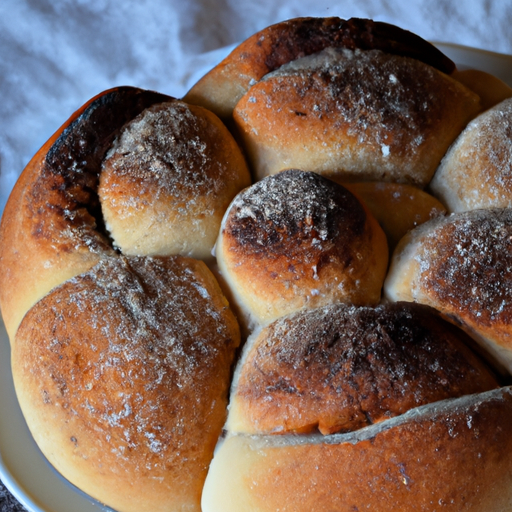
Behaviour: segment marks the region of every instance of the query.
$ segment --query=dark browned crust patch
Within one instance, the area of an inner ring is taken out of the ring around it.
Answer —
[[[412,408],[441,400],[489,390],[500,385],[487,368],[469,349],[467,335],[438,316],[432,308],[411,303],[392,303],[374,308],[333,305],[293,315],[274,322],[259,335],[242,369],[236,393],[241,409],[260,433],[310,432],[318,428],[324,434],[354,430],[404,413]]]
[[[233,203],[224,230],[224,235],[228,241],[230,251],[248,257],[272,260],[285,256],[291,262],[299,257],[301,263],[322,262],[318,260],[332,257],[349,265],[353,257],[350,246],[353,239],[361,236],[364,231],[366,220],[366,213],[360,202],[345,188],[315,173],[293,170],[287,170],[260,181],[241,193]]]
[[[421,286],[424,293],[431,297],[442,309],[478,325],[488,327],[492,325],[509,326],[512,322],[512,209],[485,209],[456,214],[449,217],[428,235],[425,240],[421,260]]]
[[[334,18],[299,18],[271,26],[252,37],[257,40],[263,36],[271,38],[270,48],[264,62],[269,73],[286,63],[301,57],[318,52],[328,47],[369,50],[378,49],[391,54],[411,57],[430,65],[448,74],[452,73],[455,69],[455,65],[450,59],[434,46],[416,34],[387,23],[358,18],[352,18],[348,20]]]
[[[33,236],[37,238],[52,239],[58,231],[52,221],[59,220],[62,224],[61,228],[69,227],[81,237],[93,251],[95,246],[102,248],[105,244],[99,202],[96,191],[102,160],[115,137],[123,125],[151,105],[172,99],[164,95],[131,87],[121,87],[104,92],[92,100],[76,118],[71,118],[69,124],[48,151],[39,176],[31,188],[30,214],[34,221]],[[60,249],[66,251],[74,250],[70,244],[62,243]],[[48,212],[54,212],[49,217]]]

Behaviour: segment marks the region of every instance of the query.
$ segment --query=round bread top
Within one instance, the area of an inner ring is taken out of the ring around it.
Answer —
[[[250,160],[258,178],[292,167],[326,174],[341,175],[344,179],[393,181],[424,186],[428,183],[446,150],[470,119],[480,111],[479,97],[458,82],[420,61],[375,50],[366,51],[329,48],[321,52],[289,63],[269,74],[250,88],[234,109],[233,117],[240,132]]]
[[[180,254],[204,259],[209,257],[217,236],[222,216],[236,193],[250,184],[250,175],[244,159],[234,139],[217,117],[202,107],[190,106],[180,101],[172,101],[149,108],[124,127],[104,160],[98,191],[107,228],[123,253],[129,255]]]
[[[423,292],[445,310],[464,318],[472,324],[487,328],[493,325],[501,325],[508,333],[512,320],[512,209],[495,209],[493,210],[479,210],[451,215],[434,227],[425,237],[422,242],[421,253],[418,257],[421,273],[419,280]]]
[[[233,432],[283,434],[293,432],[313,432],[317,429],[324,434],[354,430],[402,414],[415,407],[440,400],[486,391],[499,386],[497,380],[465,344],[468,339],[465,333],[440,318],[432,308],[411,303],[392,303],[374,308],[333,305],[314,310],[304,311],[279,319],[265,328],[249,343],[234,381],[227,428]]]
[[[230,250],[240,251],[243,255],[273,259],[286,255],[292,259],[303,257],[307,265],[317,264],[320,255],[333,251],[344,263],[351,259],[349,244],[352,239],[360,237],[364,232],[367,214],[359,201],[346,189],[313,173],[308,173],[296,170],[287,170],[277,176],[259,182],[239,194],[231,206],[224,228],[224,236],[238,242]]]
[[[287,170],[259,181],[238,195],[226,214],[216,250],[219,266],[239,302],[260,322],[271,321],[279,316],[304,307],[313,307],[333,301],[345,301],[357,303],[376,303],[379,299],[387,263],[387,243],[383,232],[369,212],[347,189],[317,174],[295,170]]]
[[[481,208],[503,208],[512,206],[512,99],[507,99],[474,119],[459,136],[442,161],[430,185],[431,190],[440,198],[450,211],[458,212]]]
[[[485,209],[456,213],[427,222],[406,235],[395,251],[385,283],[385,295],[392,300],[408,300],[423,303],[432,306],[459,324],[479,343],[485,348],[484,352],[503,370],[512,371],[512,307],[512,210],[506,209]]]
[[[335,17],[321,18],[301,17],[288,20],[269,26],[250,37],[239,45],[220,63],[195,84],[185,97],[187,102],[204,106],[217,114],[224,120],[229,122],[233,109],[238,101],[252,85],[266,74],[291,61],[320,51],[328,47],[341,48],[380,49],[388,53],[411,56],[441,70],[449,75],[455,68],[454,63],[434,46],[415,34],[392,25],[367,19],[353,18],[346,20]]]
[[[13,375],[17,393],[29,426],[38,444],[54,466],[76,485],[102,502],[123,510],[165,510],[172,504],[173,509],[197,509],[204,478],[226,415],[227,392],[235,349],[240,341],[238,324],[213,276],[203,262],[182,257],[136,258],[115,257],[104,259],[89,271],[69,280],[49,293],[28,312],[18,330],[13,351]]]
[[[215,512],[234,512],[253,510],[268,512],[283,510],[298,512],[321,512],[373,510],[381,512],[439,511],[448,512],[494,512],[510,510],[512,475],[512,388],[505,387],[487,392],[449,400],[415,409],[399,417],[350,433],[327,436],[316,435],[228,436],[217,451],[212,463],[203,493],[204,510]]]

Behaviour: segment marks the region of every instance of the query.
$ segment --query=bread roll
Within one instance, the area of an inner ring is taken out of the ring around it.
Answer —
[[[346,302],[360,305],[377,303],[380,299],[381,289],[387,266],[388,250],[385,235],[369,211],[345,188],[316,174],[295,170],[287,170],[256,183],[238,195],[226,213],[215,251],[220,271],[232,294],[233,300],[240,308],[242,321],[250,329],[256,325],[269,322],[280,316],[305,307],[312,308],[333,302]]]
[[[404,413],[411,409],[428,403],[490,390],[498,386],[498,382],[485,366],[467,347],[467,335],[439,318],[433,309],[413,303],[392,303],[374,308],[348,306],[340,304],[304,311],[280,318],[250,338],[246,345],[232,385],[229,413],[226,429],[231,433],[256,434],[320,433],[325,434],[353,431]]]
[[[478,96],[455,80],[418,60],[389,54],[376,50],[367,51],[331,49],[294,61],[269,74],[252,86],[235,107],[233,117],[257,180],[286,168],[298,168],[327,175],[335,175],[346,181],[389,181],[407,183],[423,187],[429,182],[446,150],[464,127],[481,110]]]
[[[330,436],[231,436],[222,443],[213,459],[203,493],[202,512],[273,512],[280,510],[299,512],[316,512],[377,510],[381,512],[438,511],[502,512],[512,508],[512,390],[508,387],[481,394],[467,396],[420,407],[396,418],[384,421],[357,432]]]
[[[118,247],[130,255],[181,254],[209,259],[226,208],[236,193],[251,182],[245,161],[232,136],[214,115],[194,106],[191,113],[187,106],[169,97],[148,91],[125,87],[106,91],[79,109],[32,159],[17,183],[6,206],[0,229],[0,306],[9,337],[13,339],[17,326],[29,308],[55,286],[91,268],[103,258],[114,253],[106,223]],[[137,126],[146,138],[136,143],[132,154],[128,152],[130,133]],[[113,147],[125,144],[123,158],[111,146],[121,131],[125,134]],[[131,121],[140,114],[144,120],[153,115],[153,122]],[[168,180],[154,179],[163,174],[166,164]]]
[[[510,135],[512,128],[512,99],[507,99],[475,118],[459,136],[443,159],[430,184],[430,189],[447,207],[450,211],[458,212],[481,208],[499,208],[512,207],[512,148]]]
[[[266,74],[291,61],[320,51],[326,48],[379,49],[389,53],[413,57],[449,74],[455,70],[455,64],[435,47],[417,35],[390,24],[364,19],[353,18],[346,20],[334,17],[324,18],[310,18],[305,17],[287,20],[268,27],[250,37],[236,48],[220,63],[196,83],[186,95],[184,99],[189,103],[200,105],[210,109],[226,122],[230,121],[232,112],[236,104],[255,82],[259,81]]]
[[[381,511],[442,510],[485,512],[507,510],[512,503],[510,488],[512,481],[512,388],[500,388],[494,377],[466,346],[464,333],[440,319],[433,309],[410,303],[395,303],[375,308],[334,305],[311,311],[304,311],[278,320],[264,329],[245,349],[233,383],[226,438],[221,441],[211,464],[202,498],[203,512],[268,512],[277,510],[330,512],[373,509]]]
[[[19,402],[32,434],[45,456],[72,483],[95,498],[120,512],[149,512],[175,510],[200,511],[200,499],[204,478],[225,419],[227,394],[234,352],[240,340],[238,324],[211,273],[203,262],[179,257],[133,258],[112,257],[103,259],[94,267],[54,289],[31,308],[18,329],[12,355],[13,378]]]
[[[201,107],[191,106],[177,100],[148,108],[124,128],[103,162],[98,192],[106,225],[116,245],[126,255],[180,254],[202,259],[210,259],[223,215],[234,196],[242,189],[250,185],[250,175],[242,153],[228,130],[214,114]]]
[[[19,402],[32,434],[43,453],[60,473],[82,490],[120,512],[179,510],[199,511],[202,484],[225,418],[231,368],[240,339],[240,328],[214,276],[203,262],[178,256],[126,258],[111,243],[102,215],[98,193],[102,164],[111,171],[117,154],[105,156],[119,133],[131,130],[138,121],[125,125],[141,114],[171,112],[170,116],[160,115],[159,124],[183,123],[177,112],[188,108],[166,96],[131,88],[121,88],[104,92],[80,109],[43,147],[23,173],[10,198],[0,228],[0,304],[12,345],[13,378]],[[212,147],[217,148],[218,164],[194,168],[195,175],[182,180],[183,189],[192,182],[206,180],[218,196],[204,213],[213,214],[205,237],[212,246],[224,210],[235,191],[249,181],[247,168],[230,134],[212,114],[206,113],[200,142],[195,137],[185,138],[185,144],[197,145],[198,152],[212,160]],[[151,193],[139,193],[143,185],[139,180],[129,194],[143,210],[154,198]],[[198,186],[191,194],[204,208],[213,191]],[[101,185],[102,200],[125,184],[108,180]],[[146,152],[138,158],[158,168],[160,152]],[[173,139],[173,131],[160,127],[163,131],[146,136]],[[151,170],[131,169],[136,178],[151,176]],[[177,160],[184,157],[171,143],[164,155],[173,153]],[[198,234],[189,226],[193,247]],[[162,204],[156,204],[155,219]],[[145,253],[160,250],[145,247]]]
[[[505,371],[512,372],[512,325],[510,321],[512,298],[512,209],[486,209],[453,214],[447,217],[439,217],[420,226],[405,236],[395,251],[384,286],[385,296],[394,301],[412,301],[430,305],[461,326],[478,342],[482,344],[486,354]]]
[[[422,190],[410,185],[396,183],[376,182],[361,182],[357,183],[341,183],[364,203],[379,223],[387,237],[391,253],[403,236],[411,230],[423,223],[438,216],[446,214],[446,208],[439,200]]]
[[[32,305],[54,287],[94,266],[104,257],[114,253],[103,228],[96,193],[100,164],[119,129],[128,121],[153,104],[169,100],[167,96],[134,88],[122,87],[103,92],[80,108],[35,155],[22,173],[7,202],[0,227],[0,306],[7,331],[12,341],[20,321]]]

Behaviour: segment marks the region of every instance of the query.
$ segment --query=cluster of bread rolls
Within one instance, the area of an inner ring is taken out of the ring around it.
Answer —
[[[459,71],[447,57],[416,35],[387,24],[358,19],[300,18],[273,25],[249,38],[204,77],[181,100],[126,86],[103,92],[78,110],[34,157],[20,177],[7,204],[0,229],[0,306],[11,344],[13,376],[18,399],[34,439],[53,466],[79,488],[117,511],[292,512],[450,510],[497,512],[512,509],[512,254],[511,89],[489,74]]]

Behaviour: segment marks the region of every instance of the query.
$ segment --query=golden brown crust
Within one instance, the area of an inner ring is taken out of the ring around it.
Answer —
[[[482,110],[486,110],[496,105],[506,99],[512,97],[512,88],[508,85],[498,78],[484,71],[472,69],[466,69],[462,70],[456,70],[450,75],[455,79],[476,93],[481,98]]]
[[[113,249],[104,226],[97,189],[104,157],[124,125],[155,104],[156,111],[169,97],[132,88],[118,88],[101,94],[78,111],[36,155],[21,177],[9,201],[1,226],[0,304],[13,345],[13,371],[20,404],[37,444],[56,468],[81,489],[122,512],[168,510],[170,502],[190,510],[199,510],[200,491],[213,450],[225,419],[227,392],[234,353],[240,339],[239,326],[213,275],[204,264],[194,260],[141,258],[127,260]],[[229,156],[237,172],[224,174],[234,189],[221,199],[219,218],[237,189],[250,180],[240,152],[230,134],[213,115],[205,115],[227,139],[233,150]],[[222,141],[215,140],[217,150],[228,152]],[[212,185],[213,192],[221,194],[223,188]],[[246,181],[237,181],[244,171]],[[219,226],[213,226],[213,241]]]
[[[328,175],[338,175],[345,181],[391,181],[412,184],[423,187],[429,182],[446,150],[464,127],[480,110],[479,97],[458,82],[417,60],[388,54],[378,51],[329,50],[294,62],[268,75],[245,94],[234,109],[233,118],[247,152],[251,168],[258,179],[286,168],[296,168]]]
[[[154,255],[179,254],[202,259],[210,258],[223,215],[234,196],[242,189],[250,185],[250,175],[242,153],[228,130],[214,114],[201,107],[191,106],[176,100],[148,108],[124,128],[103,163],[98,192],[106,225],[116,245],[127,255]]]
[[[510,370],[512,369],[512,249],[512,209],[488,209],[459,213],[425,223],[404,238],[395,252],[384,287],[386,296],[393,300],[415,301],[432,306],[462,325],[474,337],[488,348],[495,359]]]
[[[510,142],[512,129],[512,99],[507,99],[480,115],[470,123],[453,144],[443,159],[430,184],[430,189],[447,207],[451,211],[458,212],[481,208],[512,208],[512,147]]]
[[[352,431],[404,413],[410,409],[429,403],[497,388],[499,384],[486,367],[466,346],[467,335],[439,318],[433,309],[411,303],[392,303],[375,308],[334,305],[315,310],[305,311],[277,320],[264,329],[247,345],[233,384],[230,401],[230,411],[226,427],[230,433],[266,434],[309,433],[318,429],[323,434]]]
[[[448,401],[436,406],[425,406],[401,417],[368,428],[356,435],[332,436],[332,440],[283,436],[263,437],[235,436],[227,439],[216,452],[203,493],[203,512],[273,511],[281,510],[329,512],[333,510],[352,511],[373,509],[382,512],[437,511],[502,512],[512,507],[512,399],[510,387],[487,393]]]
[[[435,47],[418,36],[393,25],[375,21],[355,18],[344,20],[335,17],[323,18],[308,18],[304,17],[289,20],[270,26],[255,34],[238,46],[231,54],[193,86],[184,99],[189,103],[201,105],[211,110],[224,120],[229,120],[234,107],[238,101],[256,81],[260,80],[264,75],[291,61],[320,51],[328,47],[341,48],[380,49],[389,53],[413,57],[449,73],[454,71],[455,65]]]
[[[40,150],[26,168],[11,194],[3,215],[0,230],[0,305],[4,321],[11,340],[22,317],[31,306],[51,289],[73,276],[87,270],[112,251],[107,239],[102,233],[97,199],[93,191],[98,180],[100,162],[119,128],[149,105],[169,98],[159,94],[132,88],[117,88],[98,95],[76,112]]]
[[[352,194],[341,186],[316,174],[293,170],[288,170],[258,182],[238,195],[226,214],[216,248],[217,259],[220,269],[244,315],[259,323],[267,323],[280,316],[305,307],[312,308],[334,301],[351,302],[357,304],[377,303],[380,299],[381,287],[387,264],[387,245],[384,234],[371,215]]]
[[[481,393],[500,384],[462,343],[463,336],[416,304],[371,308],[338,304],[377,304],[387,264],[388,245],[371,210],[346,189],[310,171],[285,171],[248,189],[233,202],[218,240],[219,269],[245,317],[263,324],[297,309],[300,313],[277,321],[249,340],[234,385],[227,437],[212,465],[201,508],[202,486],[225,419],[228,388],[241,330],[217,282],[204,263],[188,258],[150,255],[180,252],[207,259],[222,213],[235,193],[251,183],[243,156],[222,122],[211,112],[156,93],[120,87],[100,94],[71,117],[27,166],[8,203],[0,229],[0,305],[12,342],[13,374],[19,401],[35,440],[49,460],[72,483],[120,512],[183,510],[211,512],[282,510],[330,512],[334,510],[464,510],[479,512],[512,508],[512,392],[509,387]],[[473,77],[458,73],[459,83],[448,76],[454,64],[421,38],[390,25],[364,20],[299,18],[270,27],[247,40],[190,91],[186,100],[211,107],[233,127],[233,109],[258,177],[292,166],[348,179],[389,179],[424,185],[448,144],[480,107]],[[397,257],[407,264],[392,267],[394,286],[407,288],[407,299],[429,302],[478,338],[512,372],[510,289],[511,219],[508,211],[466,218],[433,234],[423,226],[398,246]],[[346,161],[324,156],[343,146],[352,144]],[[251,437],[233,435],[233,431],[295,434]],[[374,183],[359,189],[374,200]],[[484,93],[484,106],[497,95]],[[330,111],[343,108],[341,119]],[[324,131],[336,132],[334,141]]]
[[[446,209],[442,203],[433,196],[414,186],[396,183],[374,182],[344,183],[332,177],[335,181],[339,182],[358,197],[368,208],[379,223],[387,236],[389,248],[392,253],[399,241],[411,230],[429,220],[446,213]]]
[[[68,281],[48,294],[29,311],[19,328],[13,350],[13,376],[20,403],[34,438],[51,463],[79,488],[119,511],[200,510],[199,501],[207,468],[224,421],[231,366],[235,350],[240,340],[238,325],[210,272],[202,262],[181,258],[116,258],[104,259],[90,271]]]

